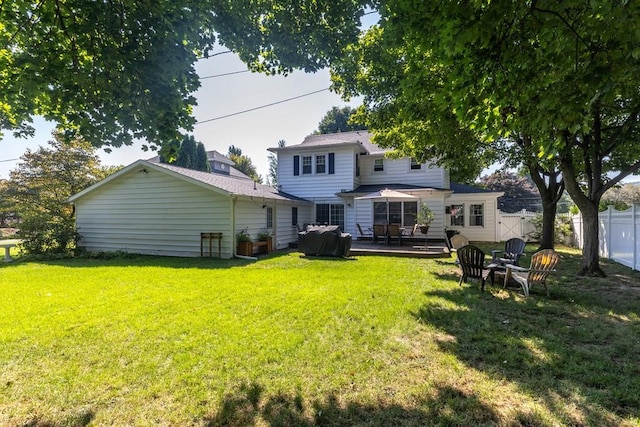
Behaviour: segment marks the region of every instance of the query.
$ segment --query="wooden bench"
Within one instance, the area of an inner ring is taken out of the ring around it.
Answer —
[[[11,248],[16,246],[21,243],[22,243],[22,240],[16,239],[12,239],[10,240],[0,240],[0,248],[4,248],[5,250],[4,261],[7,262],[13,261],[10,255],[10,250]]]
[[[271,244],[270,243],[272,242],[266,241],[256,241],[252,242],[253,249],[253,253],[265,254],[269,253]]]

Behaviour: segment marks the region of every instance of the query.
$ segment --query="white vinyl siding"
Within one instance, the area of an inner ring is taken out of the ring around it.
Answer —
[[[421,170],[411,170],[410,165],[411,161],[409,157],[398,159],[384,158],[384,171],[373,171],[373,159],[363,155],[360,160],[361,175],[360,180],[360,185],[376,185],[392,183],[398,183],[438,188],[449,188],[448,175],[444,172],[442,168],[423,164]]]
[[[200,232],[222,232],[222,258],[232,257],[231,201],[229,197],[151,169],[146,175],[133,171],[76,200],[76,218],[77,230],[81,236],[80,245],[90,251],[114,252],[119,251],[143,254],[193,257],[200,256]]]
[[[461,194],[453,193],[446,201],[447,206],[464,204],[465,208],[465,226],[448,226],[448,228],[456,230],[467,237],[472,241],[479,241],[492,242],[496,241],[496,214],[497,210],[496,195],[491,193]],[[470,221],[471,205],[483,205],[483,226],[472,225]]]
[[[333,197],[342,190],[349,190],[354,189],[355,167],[353,146],[344,148],[337,147],[328,151],[288,152],[278,153],[278,181],[281,191],[307,199]],[[324,154],[326,159],[326,173],[316,174],[302,174],[302,165],[300,165],[300,175],[293,175],[294,165],[294,156],[299,156],[300,163],[305,156],[313,157],[317,154]],[[329,164],[329,153],[334,153],[334,173],[330,175]]]

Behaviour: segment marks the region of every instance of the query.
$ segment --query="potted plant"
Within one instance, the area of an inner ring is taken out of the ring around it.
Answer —
[[[428,207],[426,203],[423,203],[420,207],[416,216],[416,222],[419,226],[422,234],[427,234],[430,224],[433,220],[435,216],[432,210]]]
[[[237,233],[236,232],[237,252],[238,255],[248,256],[252,256],[253,248],[251,237],[248,233],[246,229],[244,229]]]
[[[269,231],[265,230],[258,232],[258,240],[267,242],[267,252],[271,252],[273,250],[272,245],[273,236],[272,235]]]

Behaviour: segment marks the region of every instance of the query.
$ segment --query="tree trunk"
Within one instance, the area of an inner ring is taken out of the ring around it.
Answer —
[[[605,273],[601,270],[599,262],[599,228],[598,203],[591,202],[586,206],[580,206],[583,223],[583,240],[584,244],[582,254],[582,269],[579,274],[600,277],[606,277]]]
[[[554,249],[555,237],[555,223],[557,208],[557,202],[543,197],[542,202],[543,211],[541,240],[539,246],[539,250],[546,249]]]

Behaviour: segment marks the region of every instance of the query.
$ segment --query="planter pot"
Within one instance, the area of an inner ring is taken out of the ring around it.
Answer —
[[[428,233],[429,227],[430,226],[419,226],[420,230],[421,233],[426,235]]]
[[[237,245],[237,254],[239,255],[248,256],[252,256],[253,249],[253,245],[250,241],[248,242],[238,242]]]

